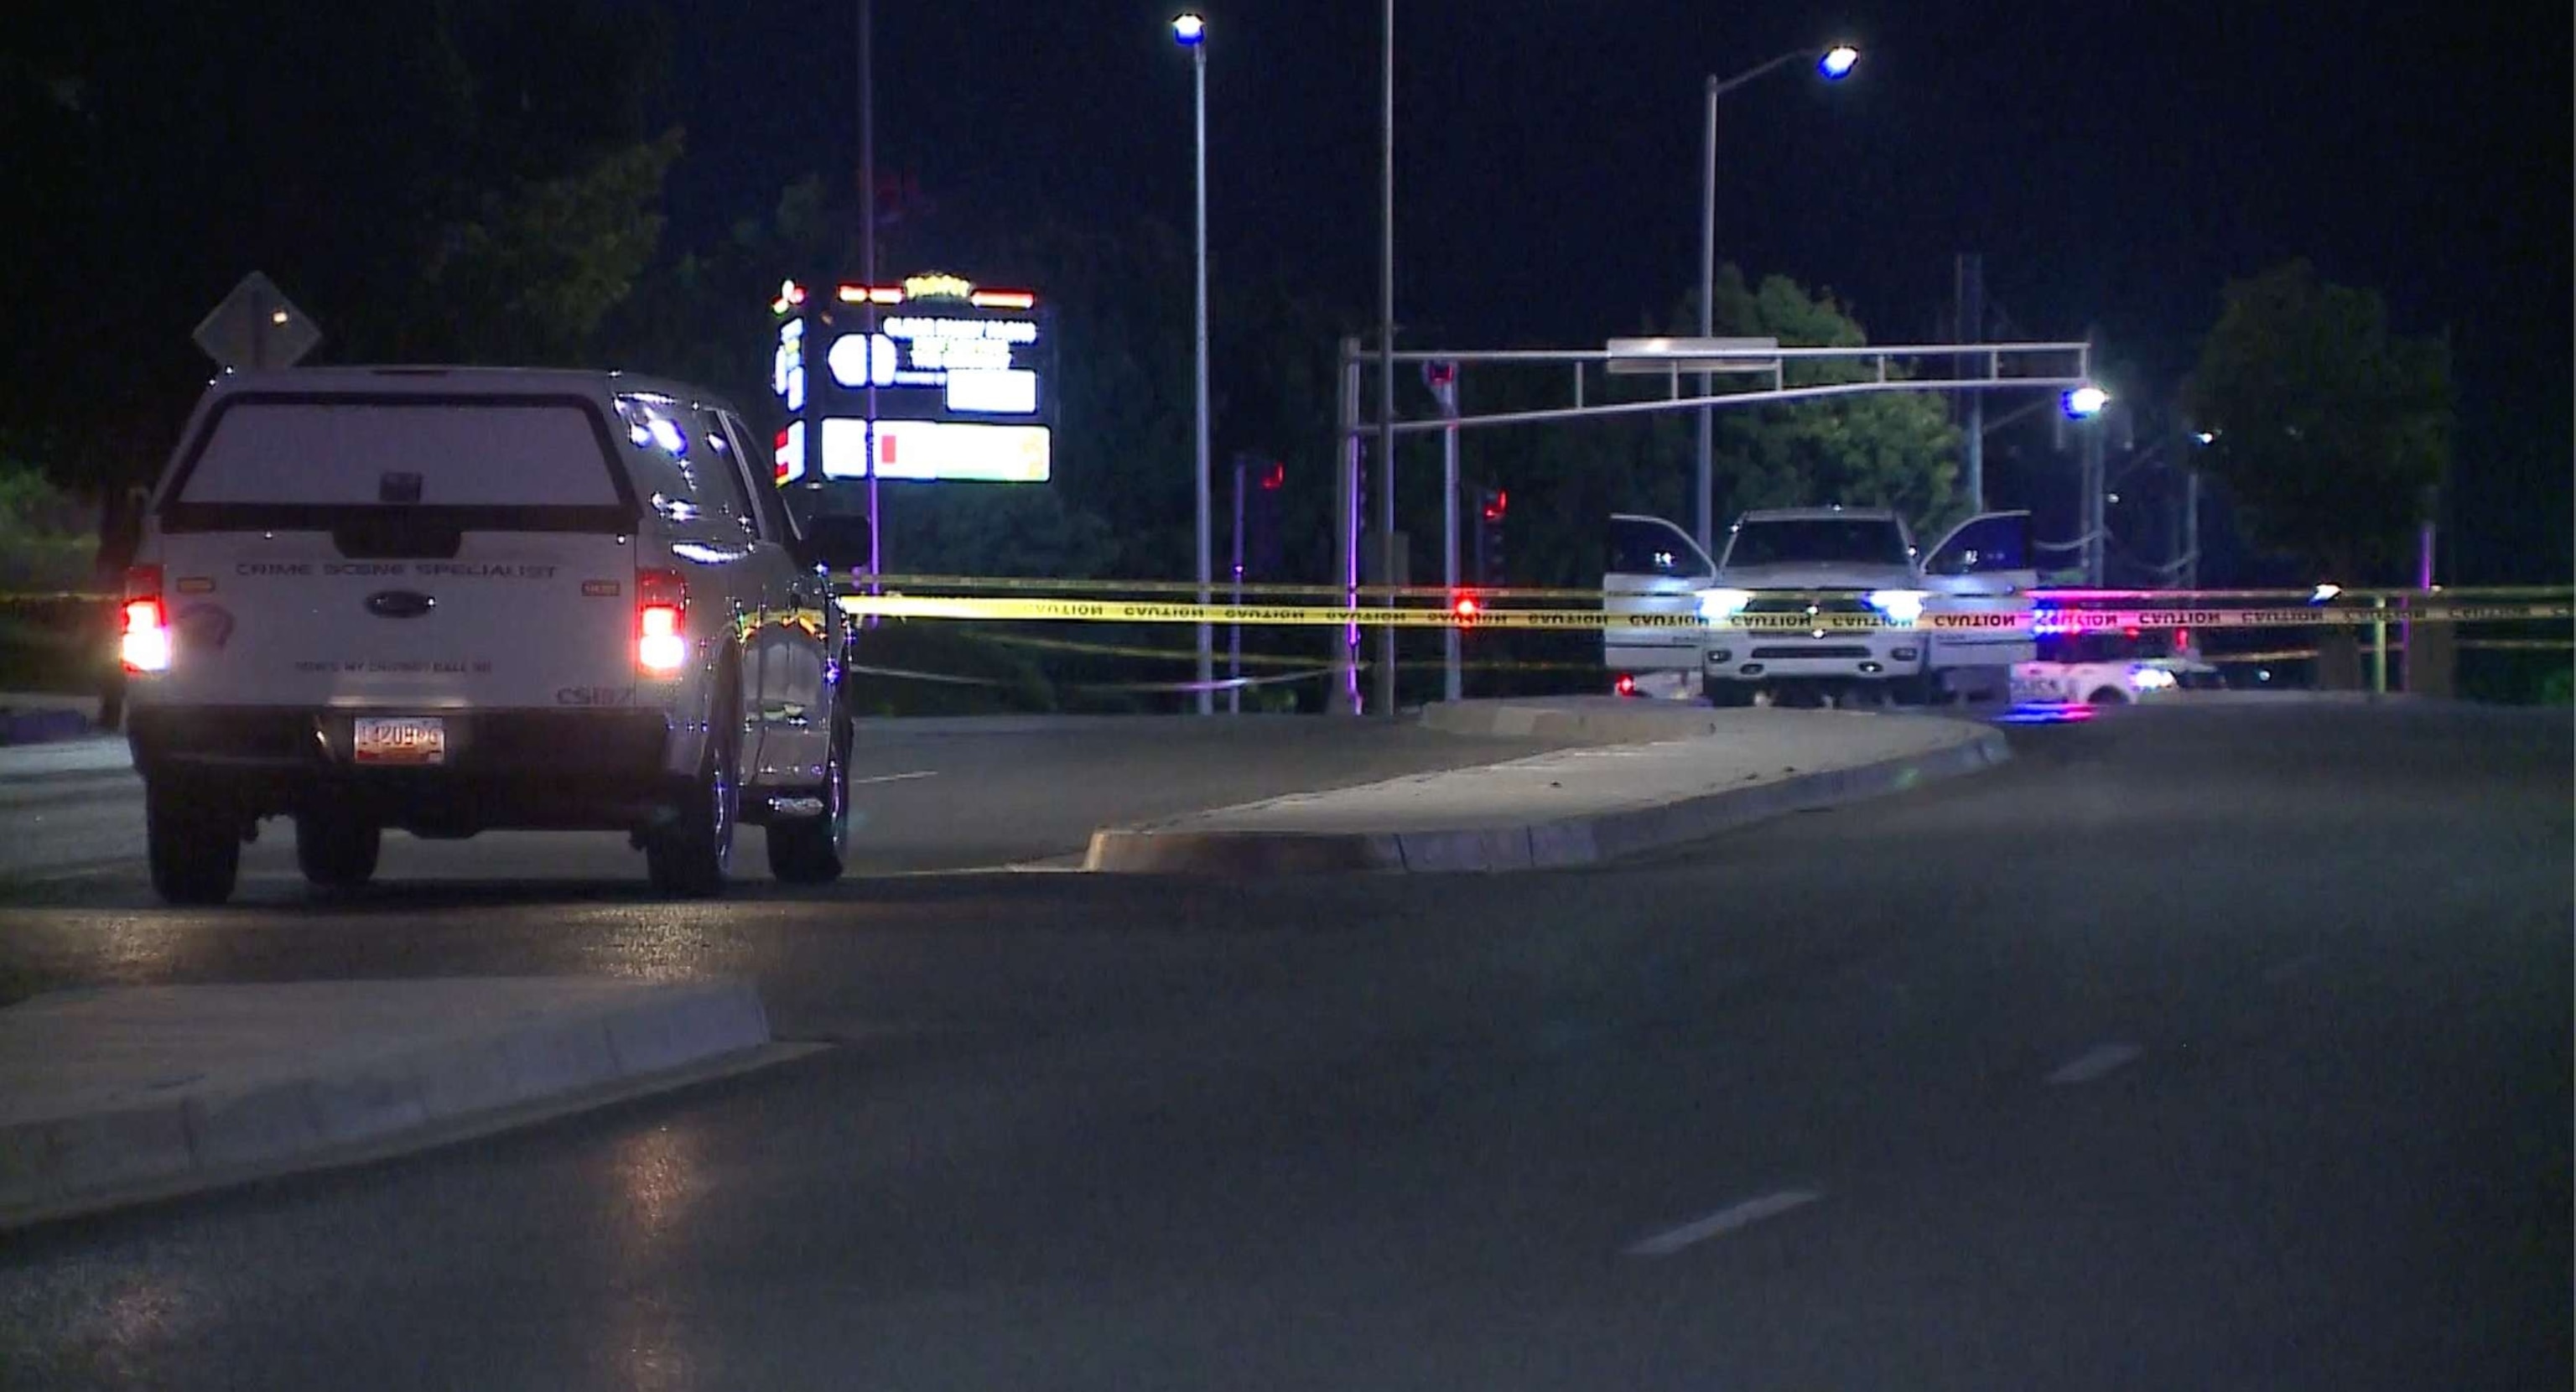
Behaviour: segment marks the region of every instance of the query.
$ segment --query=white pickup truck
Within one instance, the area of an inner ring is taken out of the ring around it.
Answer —
[[[1928,701],[1946,695],[2006,697],[2013,665],[2036,657],[2028,625],[2009,621],[1985,630],[1936,631],[1907,627],[1929,612],[2027,615],[2037,575],[2032,565],[2027,512],[1987,513],[1960,523],[1925,555],[1900,515],[1885,509],[1827,507],[1749,511],[1731,526],[1722,556],[1712,561],[1681,529],[1664,519],[1634,515],[1613,516],[1610,567],[1603,584],[1611,625],[1605,629],[1604,659],[1629,690],[1696,683],[1716,705],[1744,705],[1766,697],[1775,701],[1853,703]],[[1891,626],[1870,632],[1819,628],[1798,633],[1729,625],[1731,618],[1790,613],[1874,615]],[[1672,627],[1673,617],[1696,614],[1703,624]],[[1619,624],[1619,615],[1641,616],[1635,626]]]
[[[828,882],[844,869],[853,716],[840,686],[846,630],[826,575],[866,556],[864,524],[845,517],[796,524],[771,485],[772,463],[730,405],[684,385],[598,372],[353,367],[225,374],[206,393],[159,488],[125,593],[122,656],[134,682],[130,739],[144,783],[148,859],[155,889],[176,904],[216,904],[234,891],[243,843],[266,817],[293,817],[298,864],[315,885],[346,890],[374,875],[384,830],[453,838],[503,828],[629,831],[658,891],[696,897],[724,887],[737,823],[764,823],[771,871],[783,881]]]

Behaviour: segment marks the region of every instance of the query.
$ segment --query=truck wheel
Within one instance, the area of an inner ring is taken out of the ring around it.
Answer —
[[[697,898],[719,894],[724,887],[735,837],[739,791],[734,779],[734,755],[740,736],[739,725],[728,717],[711,729],[699,772],[686,786],[678,813],[668,824],[652,831],[645,840],[648,879],[655,893],[670,897]]]
[[[827,763],[823,790],[824,811],[821,816],[774,823],[767,830],[768,861],[773,878],[788,884],[823,884],[837,880],[844,871],[850,816],[848,767],[853,735],[848,721],[836,722]]]
[[[2095,690],[2086,699],[2086,704],[2094,706],[2119,705],[2128,703],[2128,696],[2116,688],[2106,686]]]
[[[381,844],[381,828],[342,815],[300,814],[295,819],[296,854],[299,866],[309,883],[323,889],[355,888],[371,879],[377,867]]]
[[[239,823],[227,816],[207,809],[183,789],[149,784],[146,791],[147,857],[155,894],[171,905],[213,906],[228,901],[237,884],[242,841]]]
[[[1727,681],[1708,683],[1709,702],[1712,706],[1720,708],[1743,708],[1753,705],[1754,692],[1748,683]]]

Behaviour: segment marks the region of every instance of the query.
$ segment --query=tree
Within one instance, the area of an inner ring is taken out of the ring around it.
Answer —
[[[676,129],[657,140],[617,149],[580,169],[481,191],[472,214],[447,226],[423,274],[421,289],[429,303],[425,320],[442,326],[447,346],[463,359],[527,365],[583,365],[605,318],[627,297],[655,254],[663,221],[659,210],[666,176],[682,145]]]
[[[1719,520],[1749,508],[1838,503],[1895,508],[1927,531],[1942,526],[1955,515],[1958,437],[1937,394],[1893,393],[1771,405],[1718,407],[1712,465]],[[1648,512],[1686,523],[1692,511],[1694,418],[1684,412],[1467,432],[1464,471],[1473,479],[1502,485],[1510,494],[1515,584],[1590,585],[1601,575],[1604,522],[1612,511]],[[1789,346],[1863,346],[1867,335],[1830,292],[1811,292],[1786,276],[1770,276],[1752,288],[1732,265],[1720,268],[1713,318],[1721,336],[1770,336]],[[1475,413],[1567,405],[1570,389],[1562,376],[1476,371],[1464,383],[1468,409]],[[1643,400],[1669,391],[1662,378],[1604,377],[1588,375],[1588,401]],[[1859,380],[1873,372],[1859,364],[1791,360],[1783,378],[1791,386]],[[1647,333],[1694,334],[1695,304],[1685,300]],[[1406,456],[1408,475],[1423,470]]]
[[[1825,402],[1719,410],[1715,448],[1722,512],[1761,507],[1810,506],[1828,503],[1893,508],[1927,531],[1946,525],[1954,511],[1959,438],[1939,394],[1910,392],[1858,396]],[[1771,275],[1749,290],[1736,267],[1728,266],[1717,282],[1714,319],[1721,335],[1775,337],[1785,346],[1861,347],[1867,335],[1829,290],[1811,293],[1786,276]],[[1783,383],[1793,387],[1865,380],[1875,371],[1858,362],[1790,360]]]
[[[2447,341],[2394,335],[2380,295],[2323,282],[2306,261],[2295,261],[2227,287],[2223,312],[2184,391],[2194,425],[2215,437],[2205,459],[2240,504],[2246,528],[2257,545],[2295,555],[2346,581],[2399,565],[2428,489],[2441,485],[2448,472],[2454,413]]]

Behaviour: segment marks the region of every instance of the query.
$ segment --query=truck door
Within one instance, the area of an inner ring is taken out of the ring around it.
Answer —
[[[2028,511],[1984,513],[1958,524],[1932,549],[1923,565],[1925,584],[1933,596],[1926,613],[1979,616],[1994,620],[1995,627],[1936,629],[1929,635],[1928,658],[1932,669],[2003,668],[2037,659],[2036,639],[2029,625],[2032,603],[2029,592],[2038,584]]]
[[[1604,606],[1610,625],[1604,629],[1604,664],[1617,672],[1676,670],[1698,673],[1701,665],[1704,633],[1693,623],[1699,615],[1699,591],[1714,583],[1717,567],[1685,531],[1660,517],[1621,514],[1611,517],[1608,569],[1603,578]],[[1622,616],[1632,616],[1641,622],[1620,623]]]

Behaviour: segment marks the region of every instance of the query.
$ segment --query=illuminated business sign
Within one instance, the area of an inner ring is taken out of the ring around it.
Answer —
[[[788,281],[771,304],[779,319],[772,387],[792,421],[815,426],[780,435],[777,468],[782,485],[817,469],[824,480],[877,478],[929,481],[1046,482],[1051,473],[1053,346],[1047,320],[1029,292],[980,290],[959,276],[924,274],[896,286],[840,285],[827,297]],[[876,424],[874,460],[868,448],[871,401]]]

